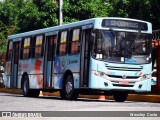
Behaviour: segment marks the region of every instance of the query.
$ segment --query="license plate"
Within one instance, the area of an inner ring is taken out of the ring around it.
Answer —
[[[130,83],[127,81],[120,81],[119,84],[128,85]]]

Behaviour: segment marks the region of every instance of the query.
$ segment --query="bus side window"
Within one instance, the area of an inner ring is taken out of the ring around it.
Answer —
[[[7,56],[6,60],[9,61],[11,60],[12,53],[13,47],[13,42],[11,41],[8,42],[7,51]]]
[[[36,36],[35,43],[34,56],[36,58],[42,57],[43,55],[44,39],[43,41],[44,37],[43,35],[39,35],[41,36]]]
[[[57,54],[60,55],[65,55],[67,52],[67,33],[69,32],[66,31],[64,31],[59,34],[59,38],[57,46],[58,47],[57,50]]]
[[[22,41],[22,45],[21,56],[22,59],[26,59],[30,58],[30,48],[31,38],[29,37],[27,38],[26,38]]]
[[[80,29],[75,29],[71,31],[71,38],[70,41],[71,39],[70,44],[70,54],[78,54],[80,51]]]

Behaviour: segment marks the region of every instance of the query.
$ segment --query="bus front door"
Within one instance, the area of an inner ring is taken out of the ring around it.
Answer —
[[[53,73],[54,63],[53,59],[54,61],[55,51],[56,35],[48,35],[46,38],[46,47],[45,60],[44,75],[44,88],[49,88],[53,87],[53,82],[55,82],[51,80],[53,80]]]
[[[81,83],[81,87],[88,87],[89,77],[89,73],[90,57],[90,46],[89,41],[90,37],[91,29],[83,29],[82,34],[82,40],[81,55],[81,62],[80,75]]]
[[[13,42],[13,53],[12,66],[11,77],[10,86],[13,88],[17,88],[18,74],[18,69],[19,57],[20,45],[20,41],[16,41],[18,42]]]

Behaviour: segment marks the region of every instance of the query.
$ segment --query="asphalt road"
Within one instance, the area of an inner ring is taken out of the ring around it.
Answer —
[[[100,101],[93,99],[88,99],[80,98],[76,101],[72,101],[62,100],[62,99],[58,97],[48,96],[42,96],[38,98],[28,98],[24,97],[21,95],[16,94],[0,93],[0,111],[74,111],[72,112],[77,111],[107,111],[131,111],[159,111],[158,113],[160,114],[160,105],[159,103],[139,102],[131,101],[127,101],[123,103],[119,103],[111,100]],[[67,118],[58,117],[56,120],[66,120]],[[152,118],[147,117],[145,120],[147,119],[149,120]],[[94,117],[92,120],[96,119],[98,119]],[[130,116],[128,120],[132,119]],[[81,118],[76,118],[76,120],[78,120]],[[108,118],[110,119],[114,118],[112,117]],[[156,116],[155,119],[159,120],[158,119]],[[74,118],[68,118],[71,120]],[[115,117],[117,113],[115,112]],[[45,118],[41,118],[42,120]],[[52,118],[48,118],[49,120]],[[88,120],[87,117],[86,120]],[[143,120],[143,119],[144,118],[140,119]],[[143,116],[138,116],[141,117]]]

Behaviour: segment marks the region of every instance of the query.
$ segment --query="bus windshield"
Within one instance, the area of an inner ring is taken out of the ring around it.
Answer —
[[[129,63],[136,64],[149,63],[151,60],[151,34],[143,34],[140,32],[130,32],[116,31],[98,30],[97,29],[96,36],[96,37],[93,48],[93,57],[97,59],[106,61],[111,62]]]

